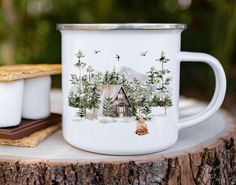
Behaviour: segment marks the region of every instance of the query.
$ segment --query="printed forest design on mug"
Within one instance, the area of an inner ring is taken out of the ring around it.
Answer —
[[[122,66],[118,73],[115,67],[110,71],[108,70],[104,73],[99,72],[91,66],[86,64],[83,60],[86,57],[80,48],[76,54],[77,61],[74,65],[77,72],[76,74],[71,74],[70,82],[71,86],[68,97],[68,103],[70,107],[76,108],[76,117],[80,120],[98,120],[102,123],[107,123],[116,121],[118,119],[125,121],[129,124],[130,119],[137,120],[137,124],[135,133],[140,136],[148,134],[149,132],[147,122],[152,119],[151,112],[156,111],[156,107],[160,107],[163,108],[163,112],[158,115],[160,116],[167,115],[167,109],[172,106],[172,102],[170,89],[171,77],[170,75],[171,71],[164,67],[169,60],[163,51],[160,54],[159,58],[156,59],[154,65],[144,74],[127,67]],[[122,59],[120,55],[114,53],[114,57],[117,63]],[[148,51],[138,53],[141,57],[145,57],[148,53]],[[97,55],[103,51],[95,50],[93,54]],[[121,70],[124,69],[128,69],[128,73]],[[130,78],[131,75],[134,78]]]

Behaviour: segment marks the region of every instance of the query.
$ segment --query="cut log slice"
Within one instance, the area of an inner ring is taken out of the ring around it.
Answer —
[[[176,144],[167,150],[154,154],[138,156],[116,156],[102,155],[79,150],[69,145],[63,140],[61,130],[43,142],[35,148],[25,148],[0,146],[0,184],[76,184],[80,184],[84,185],[89,184],[138,184],[147,185],[151,184],[175,185],[180,184],[187,185],[210,184],[229,185],[236,184],[236,124],[234,119],[227,111],[221,110],[206,121],[198,125],[181,130],[179,134],[179,138]],[[195,113],[203,108],[205,104],[200,103],[196,101],[187,99],[182,99],[181,104],[181,115],[184,116]]]

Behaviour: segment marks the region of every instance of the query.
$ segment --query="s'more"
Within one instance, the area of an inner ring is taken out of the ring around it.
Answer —
[[[27,146],[31,147],[35,146],[44,139],[60,128],[61,115],[57,114],[52,114],[50,111],[50,97],[51,79],[51,75],[57,75],[61,74],[61,64],[26,64],[24,65],[12,65],[0,67],[0,144],[3,144],[19,146]]]

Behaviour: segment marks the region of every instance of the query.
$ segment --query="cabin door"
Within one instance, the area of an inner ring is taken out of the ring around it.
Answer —
[[[117,110],[118,116],[119,117],[121,118],[125,116],[125,106],[117,106]]]

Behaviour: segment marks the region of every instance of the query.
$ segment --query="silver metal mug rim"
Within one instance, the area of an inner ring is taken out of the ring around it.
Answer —
[[[187,28],[186,24],[165,23],[161,24],[157,23],[127,23],[111,24],[108,23],[104,24],[57,24],[57,30],[176,30],[176,29],[180,30],[184,30]]]

